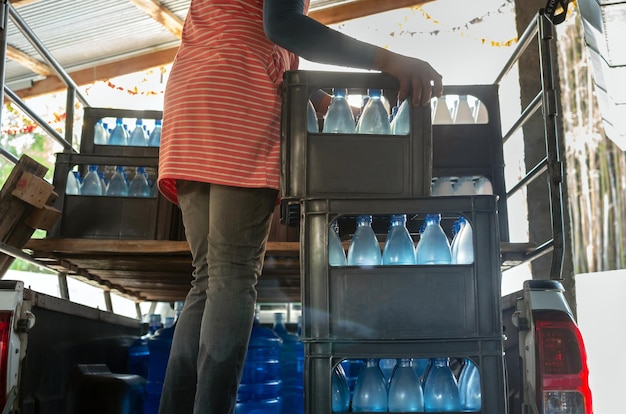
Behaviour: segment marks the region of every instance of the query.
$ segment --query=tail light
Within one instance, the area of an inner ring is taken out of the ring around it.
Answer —
[[[587,356],[581,333],[570,315],[557,311],[534,311],[533,316],[535,323],[536,354],[538,359],[537,376],[537,407],[543,407],[542,414],[592,414],[592,398],[588,380]]]
[[[9,311],[1,311],[0,314],[0,407],[5,407],[7,396],[7,379],[9,367],[9,352],[12,330],[12,320],[13,312]]]

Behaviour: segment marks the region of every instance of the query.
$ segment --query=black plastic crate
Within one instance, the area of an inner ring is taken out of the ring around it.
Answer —
[[[48,233],[48,237],[143,240],[184,240],[184,233],[180,211],[177,207],[162,196],[157,190],[153,196],[144,198],[134,197],[73,195],[65,193],[68,172],[76,166],[82,171],[86,171],[88,165],[99,165],[109,177],[117,164],[130,168],[144,166],[153,183],[156,183],[158,162],[158,157],[93,155],[58,153],[55,166],[53,183],[59,196],[54,206],[61,211],[61,217],[52,230]]]
[[[428,338],[492,338],[500,336],[502,327],[500,302],[501,284],[498,225],[495,196],[475,196],[469,197],[453,196],[409,199],[362,199],[303,200],[300,207],[302,212],[300,257],[301,261],[303,305],[303,338],[315,340],[412,340]],[[464,216],[472,226],[474,241],[474,263],[469,265],[412,265],[408,266],[332,267],[328,265],[328,231],[330,223],[337,218],[368,214],[386,216],[397,214],[424,216],[430,213],[441,213],[444,218],[453,219]]]
[[[95,126],[98,121],[104,119],[112,119],[113,124],[108,126],[112,129],[115,125],[115,118],[124,118],[129,130],[130,134],[135,126],[135,119],[140,119],[151,122],[162,119],[162,111],[152,110],[135,110],[125,109],[103,108],[85,107],[84,112],[80,148],[81,154],[113,155],[134,156],[145,156],[158,157],[159,147],[135,146],[101,145],[94,143],[94,136]]]
[[[358,343],[333,343],[327,344],[309,343],[305,344],[305,413],[310,414],[330,414],[332,410],[331,402],[332,370],[344,359],[388,358],[430,358],[439,357],[468,358],[472,360],[479,370],[481,379],[481,409],[478,413],[487,414],[507,414],[507,409],[505,376],[501,341],[493,340],[461,341],[457,342],[441,341],[425,341]]]
[[[432,125],[433,146],[432,177],[443,177],[484,176],[490,180],[493,188],[493,193],[499,196],[498,205],[498,210],[500,222],[500,236],[502,241],[509,241],[504,165],[503,146],[498,89],[498,85],[446,85],[443,92],[444,96],[455,96],[466,95],[479,100],[486,110],[487,118],[484,123],[442,124],[436,124]]]
[[[346,87],[349,94],[357,93],[366,94],[367,88],[382,88],[393,106],[397,96],[398,84],[395,78],[385,74],[305,71],[289,71],[284,75],[283,108],[281,124],[281,198],[283,205],[283,216],[290,213],[287,205],[296,203],[303,198],[334,198],[345,197],[364,198],[369,197],[384,198],[413,197],[430,195],[432,163],[432,146],[430,112],[429,108],[411,108],[411,135],[380,135],[307,133],[307,105],[310,95],[320,88],[330,93],[333,87]],[[297,213],[297,209],[292,209],[292,215]],[[294,221],[288,217],[283,218],[287,221]]]

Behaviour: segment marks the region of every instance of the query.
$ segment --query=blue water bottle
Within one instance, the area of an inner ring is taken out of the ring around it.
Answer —
[[[238,389],[235,413],[240,414],[281,414],[281,400],[280,395],[282,383],[281,376],[281,364],[282,340],[273,330],[262,326],[257,316],[255,316],[240,384]]]
[[[145,167],[137,167],[135,174],[129,185],[128,192],[128,196],[133,197],[151,197],[151,191],[146,178]]]
[[[471,359],[467,358],[464,361],[464,365],[461,371],[458,382],[460,398],[461,408],[464,411],[475,412],[481,410],[481,391],[480,374],[478,369]]]
[[[123,122],[123,118],[116,118],[116,125],[111,132],[109,137],[108,144],[113,145],[123,146],[128,145],[128,135],[124,127]]]
[[[446,235],[440,224],[441,214],[427,214],[425,220],[425,229],[417,245],[416,252],[416,260],[417,264],[451,264],[451,256],[450,245]]]
[[[356,132],[360,134],[390,134],[391,132],[389,120],[389,114],[382,101],[382,90],[373,88],[368,90],[368,94],[369,98],[366,105],[365,105],[357,123]]]
[[[333,412],[348,412],[350,403],[350,393],[345,372],[341,364],[337,364],[333,371],[331,379],[331,406]]]
[[[329,266],[347,266],[347,260],[344,248],[338,233],[338,225],[335,219],[329,226],[328,242],[329,244],[328,248],[329,260]]]
[[[451,248],[451,252],[452,264],[470,264],[474,262],[473,243],[473,233],[471,225],[462,215],[458,220],[459,224],[459,231],[455,236]]]
[[[146,145],[153,147],[159,147],[160,145],[161,134],[162,128],[162,121],[161,119],[157,119],[156,121],[155,119],[155,124],[154,128],[150,133],[148,140],[148,144]]]
[[[144,414],[157,414],[166,370],[171,348],[175,326],[167,328],[160,328],[153,333],[147,340],[149,349],[148,366],[148,374],[146,386],[146,401],[144,407]]]
[[[98,165],[88,165],[88,172],[83,179],[83,183],[81,187],[81,195],[91,195],[102,196],[102,187],[101,180],[98,174]]]
[[[411,265],[415,264],[415,247],[410,234],[406,226],[406,214],[391,215],[391,222],[386,241],[383,249],[382,260],[383,265]]]
[[[387,403],[387,387],[382,373],[379,367],[377,359],[370,358],[366,360],[366,365],[361,370],[356,382],[352,403],[352,412],[386,412],[388,408]]]
[[[402,358],[399,362],[394,372],[390,382],[388,394],[388,408],[389,412],[424,412],[424,397],[420,379],[416,373],[412,365],[412,359],[406,358]]]
[[[362,215],[357,217],[357,226],[348,250],[347,260],[349,266],[363,266],[380,265],[382,262],[382,258],[380,246],[374,231],[371,226],[372,220],[372,215]]]
[[[128,196],[128,186],[125,179],[124,174],[124,166],[115,166],[115,172],[111,178],[107,187],[106,194],[108,196],[118,196],[123,197]]]
[[[282,410],[283,414],[304,414],[304,365],[302,364],[304,357],[304,347],[300,337],[287,331],[284,320],[284,313],[278,312],[274,314],[275,320],[273,329],[279,336],[283,342],[281,350],[281,376],[282,384],[281,388]]]
[[[131,133],[128,141],[128,145],[133,146],[147,146],[147,136],[145,131],[143,127],[143,122],[141,118],[137,118],[135,122],[135,126]]]
[[[352,110],[346,98],[347,96],[347,88],[334,88],[332,99],[325,117],[323,128],[323,133],[330,133],[351,134],[355,132],[355,122]]]
[[[435,358],[426,377],[424,384],[424,403],[425,411],[430,412],[451,412],[460,411],[460,399],[458,385],[449,365],[449,358]]]

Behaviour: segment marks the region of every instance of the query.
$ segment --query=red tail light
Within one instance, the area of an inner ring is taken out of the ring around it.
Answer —
[[[536,353],[538,359],[537,382],[537,407],[543,407],[543,414],[593,414],[592,399],[588,381],[587,355],[579,328],[568,314],[555,311],[535,311],[534,316],[535,323]]]
[[[9,360],[8,352],[9,352],[12,329],[12,324],[11,324],[13,312],[5,311],[0,313],[0,407],[4,407],[6,403],[7,393],[7,379]]]

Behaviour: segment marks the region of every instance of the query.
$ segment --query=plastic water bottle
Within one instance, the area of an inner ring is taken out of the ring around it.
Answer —
[[[394,372],[390,382],[388,394],[388,408],[389,412],[424,412],[424,397],[421,382],[413,367],[412,359],[406,359],[402,358],[399,362]]]
[[[350,392],[347,381],[345,372],[341,364],[337,364],[333,371],[331,379],[331,406],[333,412],[348,412],[350,403]]]
[[[111,132],[108,143],[110,145],[114,145],[123,146],[128,145],[128,135],[124,127],[123,122],[123,118],[116,118],[116,125]]]
[[[341,364],[344,370],[350,393],[351,399],[354,392],[356,381],[360,372],[365,366],[365,361],[360,359],[350,359],[348,360],[342,360],[340,364]]]
[[[481,195],[493,195],[493,189],[491,181],[486,177],[484,176],[480,176],[476,182],[475,184],[476,194]]]
[[[145,173],[145,167],[137,167],[135,175],[131,181],[129,185],[128,192],[128,196],[133,197],[150,197],[151,191],[146,178]]]
[[[281,365],[280,361],[282,345],[282,340],[273,330],[262,326],[257,316],[255,316],[240,384],[238,389],[235,413],[240,414],[250,414],[254,413],[275,414],[281,414],[281,405],[280,392],[282,383],[281,378]]]
[[[433,179],[433,183],[431,188],[431,192],[432,196],[448,196],[454,194],[454,189],[452,183],[452,177],[437,177]]]
[[[454,195],[462,195],[469,196],[476,195],[476,191],[474,183],[474,178],[470,176],[463,176],[458,178],[455,184],[453,185]]]
[[[147,146],[147,138],[145,130],[143,128],[143,122],[141,118],[137,118],[135,122],[135,126],[131,133],[129,138],[128,145],[133,146]]]
[[[88,165],[88,172],[85,176],[81,188],[81,195],[91,195],[102,196],[102,187],[101,180],[98,174],[98,165]]]
[[[369,99],[363,110],[356,127],[356,132],[360,134],[384,134],[389,135],[391,131],[389,120],[389,114],[382,101],[382,89],[368,89]]]
[[[428,369],[431,362],[430,359],[426,358],[414,358],[412,362],[413,362],[413,369],[420,379],[421,383],[423,384]]]
[[[465,359],[463,367],[460,374],[458,383],[460,398],[461,409],[464,411],[475,412],[481,410],[481,393],[480,372],[474,363],[469,359]]]
[[[475,122],[474,116],[469,104],[467,95],[460,95],[458,103],[455,111],[454,118],[454,124],[474,124]]]
[[[440,97],[435,100],[435,105],[432,124],[453,124],[453,119],[450,110],[446,101],[446,95]]]
[[[335,219],[331,224],[329,228],[329,232],[328,237],[329,241],[329,245],[328,249],[329,253],[329,266],[347,266],[347,261],[346,254],[338,233],[338,225]]]
[[[424,394],[424,403],[425,411],[446,412],[451,412],[460,411],[460,398],[458,385],[449,365],[449,358],[435,358],[426,377],[423,390]]]
[[[161,133],[162,129],[162,120],[158,119],[156,120],[155,121],[155,125],[153,130],[151,131],[149,136],[147,145],[152,147],[156,147],[160,146]]]
[[[416,260],[417,264],[451,264],[451,254],[450,245],[446,235],[440,224],[441,214],[428,214],[425,219],[426,226],[422,235],[417,245],[416,252]]]
[[[106,194],[108,196],[118,196],[123,197],[128,196],[128,186],[125,179],[124,174],[124,166],[116,166],[115,171],[111,178],[107,187]]]
[[[382,262],[382,258],[380,246],[375,234],[371,226],[372,220],[372,215],[362,215],[357,217],[357,226],[348,250],[347,260],[349,265],[363,266],[380,265]]]
[[[477,101],[474,112],[474,122],[477,124],[487,124],[489,121],[488,113],[487,109],[484,104],[484,103],[479,100],[477,100]]]
[[[108,133],[105,129],[103,123],[101,119],[96,122],[96,123],[94,127],[94,144],[101,145],[106,145],[108,140]]]
[[[274,314],[274,324],[273,329],[283,341],[281,356],[281,375],[282,385],[281,389],[282,409],[282,414],[295,414],[304,413],[304,384],[303,380],[304,376],[303,365],[299,365],[304,358],[304,347],[302,342],[298,336],[288,332],[285,325],[283,313],[278,312]]]
[[[319,125],[315,108],[311,101],[309,100],[307,104],[307,131],[310,133],[319,133]]]
[[[356,382],[352,403],[352,412],[386,412],[388,408],[387,403],[387,389],[385,381],[376,359],[367,359],[365,367],[361,369]]]
[[[410,103],[406,98],[400,105],[398,109],[396,114],[391,122],[391,134],[396,135],[408,135],[410,132]]]
[[[395,358],[380,358],[378,364],[380,368],[386,383],[388,385],[390,381],[395,368],[396,368],[397,362]]]
[[[74,173],[74,171],[70,170],[67,175],[65,193],[69,195],[76,195],[80,194],[80,183]]]
[[[103,196],[106,192],[107,186],[107,180],[104,171],[100,171],[99,169],[98,173],[98,177],[99,175]]]
[[[473,234],[472,227],[462,215],[459,219],[460,228],[458,232],[455,236],[451,248],[451,254],[452,264],[470,264],[474,262],[473,239]]]
[[[382,262],[383,265],[411,265],[415,264],[415,247],[410,234],[406,226],[406,214],[391,215],[391,222],[386,241],[383,249]]]
[[[333,96],[326,115],[323,127],[323,133],[334,133],[351,134],[355,132],[355,122],[352,110],[346,98],[347,96],[347,88],[333,88]]]

